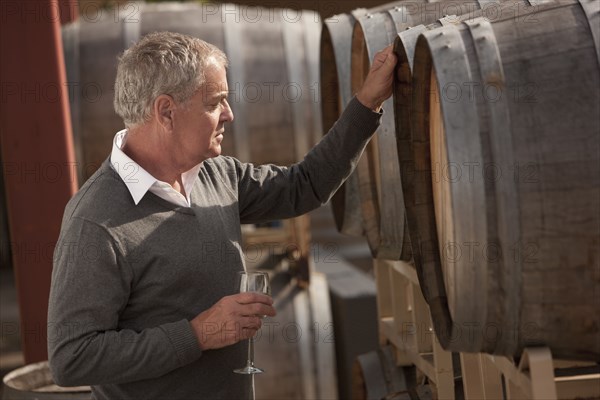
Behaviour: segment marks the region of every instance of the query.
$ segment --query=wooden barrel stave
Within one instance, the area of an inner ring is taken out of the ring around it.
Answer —
[[[116,74],[117,56],[125,50],[125,44],[123,38],[122,18],[115,21],[110,13],[106,13],[98,20],[82,21],[79,27],[79,75],[83,86],[98,87],[101,92],[100,97],[95,101],[84,93],[80,99],[79,113],[79,124],[80,132],[73,135],[79,136],[82,149],[75,152],[82,154],[83,160],[76,160],[82,169],[81,175],[85,180],[97,169],[110,153],[113,136],[123,125],[113,108],[114,78]],[[81,47],[82,42],[87,45]]]
[[[291,112],[281,91],[274,91],[274,101],[264,104],[260,104],[254,101],[255,91],[261,97],[262,88],[255,86],[255,82],[268,82],[287,83],[284,44],[282,32],[280,27],[267,23],[260,23],[260,28],[253,34],[249,31],[255,26],[239,22],[241,44],[238,49],[242,50],[242,63],[250,67],[256,74],[247,74],[244,83],[240,82],[240,103],[246,103],[246,120],[237,122],[247,125],[247,130],[255,130],[260,136],[257,141],[249,142],[249,149],[251,157],[255,154],[260,154],[261,163],[268,162],[283,164],[282,159],[294,159],[294,147],[288,145],[294,142],[290,127],[293,122]],[[275,145],[282,136],[286,137],[287,146],[279,149]],[[264,57],[254,57],[254,54],[264,54]],[[256,118],[252,116],[261,116]],[[268,159],[271,161],[262,161]]]
[[[315,11],[303,10],[301,22],[304,26],[305,37],[304,37],[306,52],[306,58],[308,65],[307,70],[310,96],[305,97],[310,104],[310,110],[312,117],[312,133],[310,143],[317,144],[325,132],[323,127],[322,118],[322,111],[320,101],[320,91],[323,86],[320,79],[320,52],[321,36],[324,29],[314,29],[314,23],[321,20],[321,16]],[[315,51],[315,45],[319,45],[319,52]]]
[[[600,199],[599,137],[600,121],[590,117],[600,106],[597,42],[593,37],[581,6],[586,0],[571,5],[566,1],[560,2],[561,6],[544,11],[544,21],[562,26],[561,33],[551,31],[547,33],[546,46],[531,42],[519,46],[518,50],[527,52],[527,68],[523,68],[523,59],[503,59],[503,67],[508,81],[535,82],[539,89],[538,102],[525,104],[525,110],[520,102],[509,101],[516,165],[529,167],[537,176],[532,177],[522,176],[516,179],[521,208],[521,246],[525,251],[540,249],[534,260],[523,258],[521,326],[532,321],[537,326],[531,337],[521,337],[522,344],[527,345],[528,341],[547,343],[555,354],[600,360],[600,318],[591,300],[600,289],[600,280],[594,269],[600,261],[600,239],[593,233],[600,230],[600,217],[596,209]],[[497,38],[510,36],[511,22],[494,24]],[[509,54],[518,49],[510,41],[499,41],[500,54]],[[559,54],[571,61],[566,69],[557,69]],[[524,35],[538,35],[539,31],[528,25]],[[566,113],[565,104],[574,104]],[[540,213],[527,213],[537,208]],[[548,62],[549,56],[556,62]],[[526,134],[538,131],[538,135]],[[534,146],[535,153],[528,152]]]
[[[443,345],[459,351],[483,351],[515,356],[527,345],[542,344],[550,346],[556,356],[599,359],[598,318],[590,306],[590,294],[598,290],[598,275],[591,266],[598,261],[598,238],[585,233],[599,229],[599,217],[592,212],[591,204],[600,197],[598,161],[598,122],[586,119],[586,112],[599,104],[598,93],[589,89],[598,83],[598,63],[594,40],[580,5],[571,1],[542,7],[534,15],[547,23],[520,25],[515,40],[516,19],[509,17],[492,22],[485,40],[477,37],[478,22],[461,25],[456,32],[463,42],[469,71],[476,82],[498,85],[507,90],[534,81],[538,90],[536,103],[508,96],[499,102],[488,101],[480,93],[469,107],[476,108],[478,125],[463,137],[480,137],[481,148],[468,153],[486,165],[495,162],[506,175],[490,184],[482,175],[478,182],[461,188],[452,182],[436,190],[449,196],[452,206],[434,208],[437,215],[432,216],[431,206],[426,212],[430,221],[426,227],[419,220],[419,243],[436,241],[437,230],[446,231],[456,243],[479,240],[485,244],[496,244],[500,255],[492,261],[477,253],[471,262],[451,262],[441,253],[443,242],[424,263],[425,257],[415,257],[416,264],[428,269],[421,274],[435,277],[430,282],[429,295],[439,306],[433,314]],[[433,43],[443,29],[424,33],[415,56],[415,85],[424,85],[422,92],[427,93],[427,82],[431,77],[433,57],[434,85],[442,89],[448,81],[441,72],[443,64]],[[431,99],[415,93],[412,139],[426,144],[434,129],[426,123]],[[475,340],[455,340],[461,324],[470,319],[481,327],[497,327],[502,337],[486,338],[481,329],[477,330]],[[446,138],[456,142],[460,133],[449,102],[442,96],[441,115]],[[501,69],[499,77],[490,74],[495,68],[483,54],[495,40]],[[434,199],[415,173],[413,194],[424,196],[424,210]],[[443,282],[440,286],[441,270],[454,275],[454,283],[449,291],[450,306],[442,304],[447,299]],[[559,67],[564,59],[577,59],[577,75],[587,77],[572,84],[572,68]],[[537,180],[525,181],[522,176],[515,177],[514,166],[531,168],[527,173],[537,175]],[[456,146],[450,143],[445,148],[449,163],[458,161]],[[476,302],[486,304],[478,310],[466,293],[477,293],[485,298]],[[542,28],[552,24],[563,26],[561,32],[547,32]],[[457,220],[444,227],[440,220],[448,219],[447,213],[454,213]],[[432,152],[431,158],[444,164],[443,153]],[[468,221],[483,219],[483,226],[476,230]],[[431,183],[431,174],[427,177],[425,166],[421,165],[420,176]],[[578,175],[576,171],[586,171],[575,185],[570,182]],[[578,106],[565,110],[565,99]],[[479,192],[476,197],[465,195],[468,190]],[[503,124],[509,126],[511,135],[507,137]],[[566,140],[564,131],[574,132]],[[542,79],[551,76],[553,85]],[[470,269],[471,277],[464,275]]]
[[[292,113],[292,125],[295,133],[294,142],[295,156],[297,160],[301,160],[316,142],[312,142],[314,126],[317,115],[313,113],[312,98],[309,76],[309,54],[313,55],[317,52],[306,46],[313,44],[306,41],[310,38],[305,34],[305,30],[311,31],[310,27],[300,23],[282,23],[282,27],[285,55],[286,69],[289,82],[293,85],[289,99]],[[320,43],[320,37],[311,37],[316,43]],[[306,15],[300,14],[303,22],[307,22]],[[319,137],[323,135],[320,131]],[[300,101],[295,101],[297,97]]]
[[[351,35],[355,20],[355,15],[365,11],[356,9],[354,13],[333,16],[325,21],[321,38],[320,56],[321,104],[322,123],[324,132],[328,131],[334,124],[352,97],[350,86],[350,68],[351,44],[348,39]],[[334,219],[338,231],[353,236],[362,236],[364,231],[360,209],[360,201],[358,195],[358,180],[357,175],[354,171],[338,190],[331,200]]]

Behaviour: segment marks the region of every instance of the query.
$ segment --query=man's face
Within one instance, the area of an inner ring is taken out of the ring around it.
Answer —
[[[176,147],[179,153],[177,156],[181,162],[190,168],[209,158],[221,155],[221,144],[224,132],[224,123],[233,121],[233,114],[227,100],[228,89],[225,68],[215,62],[209,64],[205,71],[205,84],[184,104],[180,104],[175,114],[173,138],[176,142]]]

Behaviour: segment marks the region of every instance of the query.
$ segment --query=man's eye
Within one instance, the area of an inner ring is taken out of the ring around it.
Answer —
[[[207,106],[209,110],[214,110],[220,106],[220,105],[224,105],[226,103],[226,99],[222,98],[224,99],[222,99],[215,103],[212,103]]]

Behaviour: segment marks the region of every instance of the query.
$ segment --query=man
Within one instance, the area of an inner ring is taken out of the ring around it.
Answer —
[[[379,107],[390,95],[395,58],[390,48],[378,54],[365,84],[327,136],[299,163],[288,168],[245,164],[229,157],[220,156],[225,124],[234,118],[227,100],[226,57],[219,49],[200,40],[183,35],[163,32],[148,35],[125,52],[119,62],[115,88],[115,109],[128,128],[116,134],[111,155],[67,205],[55,254],[48,321],[50,368],[59,385],[92,385],[95,399],[240,399],[253,397],[250,376],[234,374],[232,370],[245,364],[247,340],[262,326],[258,315],[275,316],[271,298],[257,293],[236,294],[235,277],[244,268],[240,224],[298,216],[326,203],[352,170],[380,119]]]

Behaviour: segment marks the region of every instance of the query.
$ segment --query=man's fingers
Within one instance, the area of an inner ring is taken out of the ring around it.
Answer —
[[[262,315],[274,316],[276,312],[272,305],[273,301],[271,297],[261,294],[248,292],[224,297],[212,307],[196,316],[191,322],[201,348],[205,350],[221,348],[251,337],[262,327]]]
[[[376,70],[386,63],[390,63],[395,64],[395,55],[393,52],[393,46],[391,45],[376,53],[372,66],[372,70]],[[390,60],[390,55],[392,57]]]
[[[248,329],[259,330],[262,326],[262,320],[258,317],[254,316],[250,316],[248,317],[244,317],[240,319],[240,327],[243,329]]]
[[[385,65],[393,68],[396,64],[397,60],[397,57],[394,52],[392,52],[388,54],[385,61]]]
[[[269,305],[273,305],[273,301],[271,297],[263,294],[252,292],[239,293],[241,294],[234,295],[236,301],[240,304],[244,304],[261,303]]]
[[[242,293],[234,296],[239,308],[236,308],[236,312],[242,315],[258,315],[275,316],[276,312],[273,306],[273,299],[269,296],[257,293],[248,292],[246,293]]]
[[[388,56],[388,55],[393,54],[393,47],[394,46],[390,45],[385,48],[381,50],[376,54],[375,58],[378,59],[383,62],[384,61],[385,61]]]
[[[240,335],[242,340],[250,339],[255,336],[255,335],[257,332],[257,330],[253,329],[243,329],[241,335]]]
[[[377,53],[373,61],[372,65],[371,70],[374,71],[378,70],[385,62],[388,57],[388,54],[384,54],[383,52],[378,52],[380,53]]]
[[[396,58],[397,58],[396,55],[391,46],[387,49],[389,49],[389,51],[387,51],[386,62],[395,62]]]
[[[276,311],[272,306],[259,303],[253,303],[251,304],[242,305],[239,312],[243,315],[257,315],[276,316]]]

